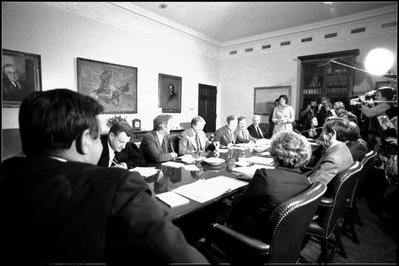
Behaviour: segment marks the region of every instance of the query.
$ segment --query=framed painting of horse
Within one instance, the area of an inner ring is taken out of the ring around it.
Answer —
[[[78,92],[92,97],[101,103],[104,107],[104,114],[127,113],[137,113],[137,68],[133,67],[97,61],[81,58],[77,58],[77,76]]]

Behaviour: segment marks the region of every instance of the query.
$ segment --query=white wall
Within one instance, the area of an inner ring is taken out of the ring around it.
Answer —
[[[189,121],[198,113],[198,83],[218,86],[218,47],[167,28],[151,23],[147,20],[108,3],[2,3],[2,48],[41,55],[42,83],[43,90],[50,90],[56,88],[68,88],[77,92],[77,82],[76,57],[99,61],[136,67],[138,68],[138,114],[121,114],[130,121],[135,118],[141,118],[143,129],[152,130],[152,119],[162,111],[158,106],[158,74],[162,73],[182,77],[182,112],[174,115],[176,124]],[[2,108],[2,128],[18,128],[18,108]],[[102,126],[106,131],[105,125],[106,119],[113,115],[102,115]]]
[[[220,90],[221,96],[220,111],[218,115],[218,124],[224,124],[227,116],[231,114],[246,116],[249,121],[254,113],[254,87],[291,86],[291,96],[290,103],[296,111],[297,117],[299,113],[300,62],[297,57],[348,50],[359,49],[360,53],[357,58],[357,64],[361,65],[369,51],[377,47],[385,47],[393,51],[396,58],[397,52],[397,26],[382,29],[381,25],[388,22],[396,21],[396,10],[381,10],[381,15],[369,14],[362,19],[356,19],[352,22],[331,22],[329,26],[312,25],[308,30],[298,29],[291,30],[285,34],[275,33],[263,38],[259,37],[255,40],[244,40],[238,40],[222,48],[220,52]],[[355,70],[355,82],[354,93],[359,94],[374,89],[375,81],[383,80]],[[366,32],[351,34],[351,29],[366,27]],[[338,32],[337,38],[325,39],[323,35]],[[302,43],[300,39],[312,37],[312,42]],[[280,46],[280,42],[291,41],[291,46]],[[267,123],[269,116],[261,116],[261,121]],[[262,45],[271,44],[270,49],[262,49]],[[392,70],[397,73],[396,59]],[[253,48],[253,52],[244,52],[248,48]],[[237,54],[230,54],[231,51],[237,51]],[[269,101],[274,102],[275,97]],[[363,69],[365,67],[357,66]]]
[[[173,115],[176,122],[188,122],[198,112],[198,83],[217,86],[217,127],[222,126],[229,114],[243,115],[250,119],[253,115],[254,97],[254,87],[290,85],[292,89],[290,102],[298,113],[299,103],[300,69],[297,57],[301,56],[355,49],[359,49],[358,63],[362,62],[367,52],[376,47],[387,47],[396,54],[397,45],[396,26],[382,29],[381,24],[396,21],[396,10],[379,10],[350,18],[324,22],[235,41],[218,45],[149,20],[141,16],[123,9],[109,2],[63,2],[27,3],[2,3],[2,48],[41,55],[42,80],[43,90],[64,87],[77,91],[76,64],[76,57],[136,67],[138,68],[138,113],[126,115],[129,120],[140,117],[144,129],[152,129],[152,119],[162,111],[158,108],[158,72],[182,77],[182,113]],[[375,79],[356,71],[355,92],[359,93],[373,89]],[[18,128],[18,109],[2,109],[2,128]],[[350,29],[366,26],[366,31],[362,33],[350,34]],[[323,35],[337,31],[338,37],[326,40]],[[312,36],[313,42],[303,43],[299,40]],[[279,44],[283,41],[291,41],[291,45],[283,48]],[[102,115],[103,128],[107,119],[113,115]],[[264,44],[272,44],[271,49],[261,49]],[[245,48],[253,48],[253,52],[245,53]],[[232,50],[238,50],[237,55],[229,55]],[[263,116],[261,122],[267,122],[268,116]],[[393,71],[397,73],[396,62]]]

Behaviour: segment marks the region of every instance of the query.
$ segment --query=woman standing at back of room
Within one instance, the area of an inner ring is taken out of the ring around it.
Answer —
[[[288,105],[288,99],[287,95],[280,95],[278,99],[279,99],[279,105],[274,108],[273,116],[272,120],[275,125],[273,131],[273,135],[279,132],[284,131],[293,131],[293,126],[292,124],[295,120],[295,115],[294,110],[292,106]]]

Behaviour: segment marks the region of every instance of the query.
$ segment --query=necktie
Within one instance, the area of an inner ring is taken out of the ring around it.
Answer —
[[[247,139],[247,136],[245,131],[243,131],[242,134],[243,134],[243,138],[246,139]]]
[[[110,164],[110,166],[112,166],[118,164],[117,154],[115,150],[114,155]],[[111,158],[110,159],[111,161]]]
[[[195,138],[197,146],[197,151],[203,150],[202,149],[201,145],[198,134],[196,134]]]
[[[257,126],[257,131],[260,138],[263,138],[263,135],[260,130],[259,126]]]

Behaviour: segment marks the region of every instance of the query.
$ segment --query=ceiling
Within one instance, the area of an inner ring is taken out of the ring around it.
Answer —
[[[164,19],[164,21],[171,21],[195,31],[221,43],[226,42],[261,34],[265,34],[280,30],[337,18],[375,9],[391,5],[396,9],[396,2],[328,2],[331,4],[325,4],[325,2],[128,2],[133,6],[143,10],[148,14],[153,14]],[[159,4],[166,4],[167,8],[161,9]]]

